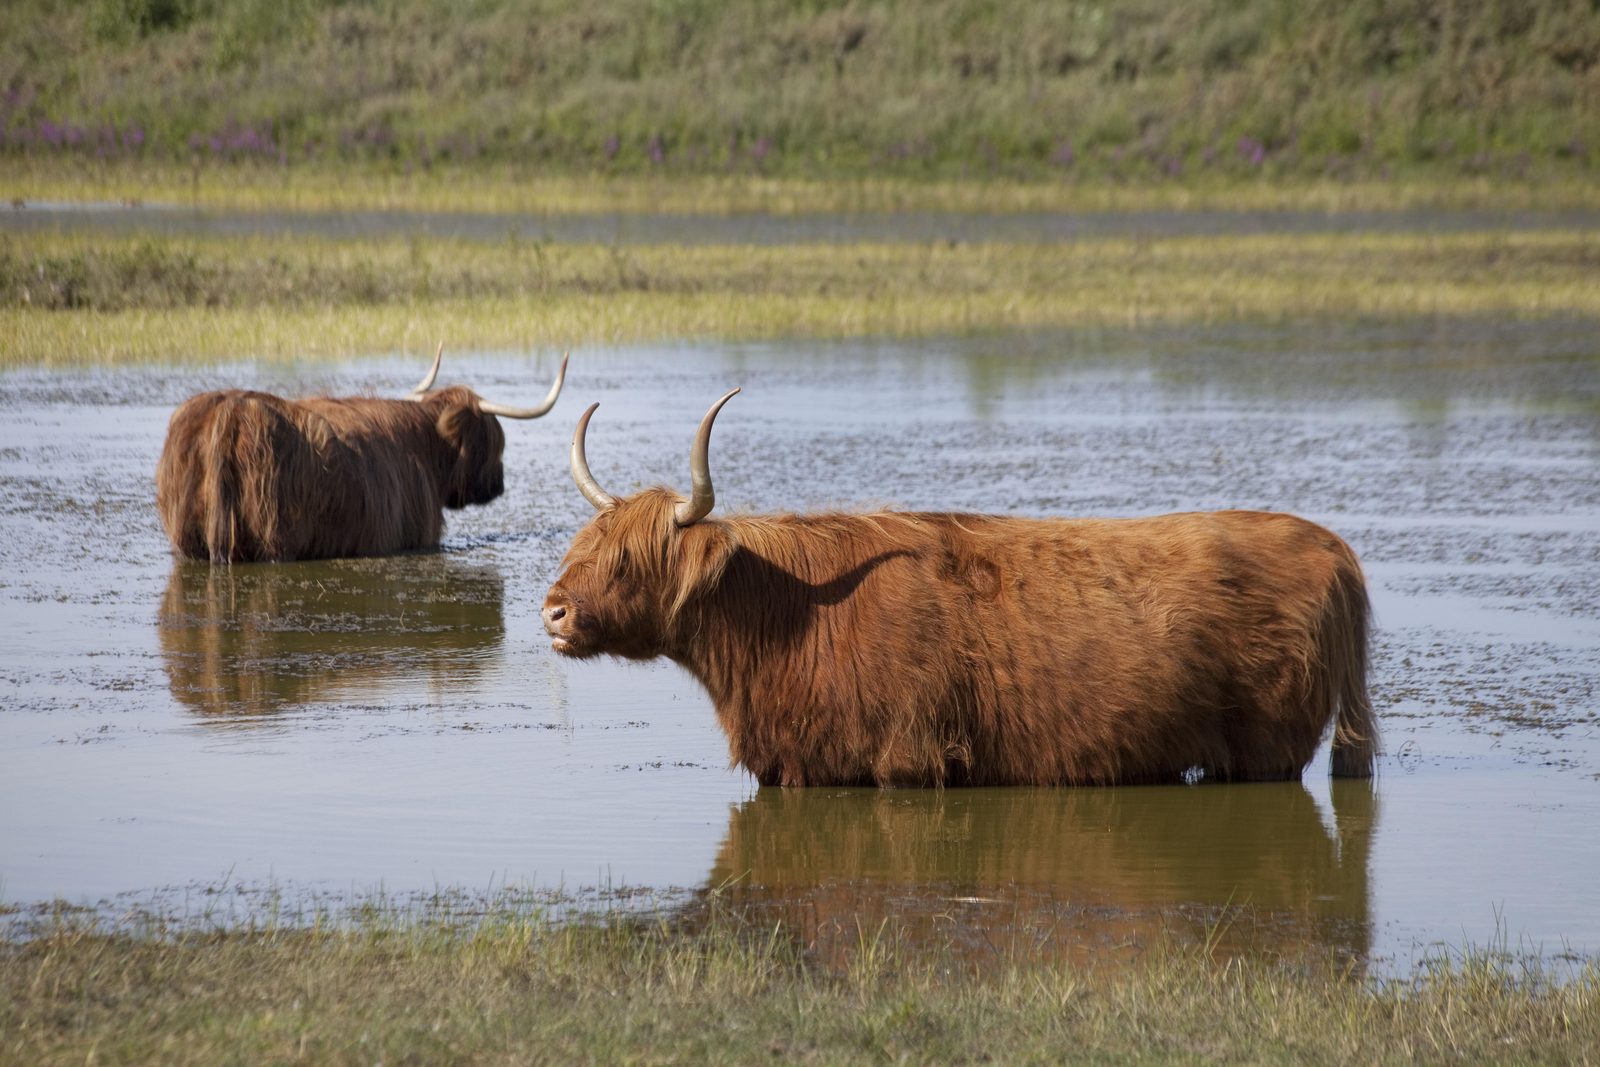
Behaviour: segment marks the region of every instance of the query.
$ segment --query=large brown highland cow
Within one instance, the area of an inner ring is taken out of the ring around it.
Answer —
[[[406,399],[309,397],[295,401],[247,390],[218,390],[189,398],[173,414],[156,475],[158,511],[177,555],[216,562],[276,561],[378,555],[437,546],[443,529],[442,510],[492,501],[503,492],[504,435],[496,416],[525,420],[543,415],[554,405],[564,381],[566,358],[544,402],[533,408],[516,408],[487,402],[463,385],[433,390],[442,357],[442,344],[428,374]]]
[[[1368,601],[1359,563],[1346,543],[1326,529],[1290,515],[1234,511],[1120,520],[1052,520],[945,513],[774,515],[706,520],[714,501],[707,457],[712,422],[731,392],[706,413],[692,455],[693,493],[688,501],[661,487],[616,499],[600,488],[587,468],[583,439],[594,405],[579,420],[571,451],[573,477],[599,514],[577,534],[542,612],[556,651],[571,656],[667,657],[687,668],[708,689],[736,760],[765,785],[990,785],[1150,783],[1176,780],[1194,768],[1221,780],[1297,779],[1331,724],[1334,775],[1370,776],[1377,734],[1366,688]]]

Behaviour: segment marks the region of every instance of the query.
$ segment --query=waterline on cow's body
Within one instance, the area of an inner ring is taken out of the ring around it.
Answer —
[[[1243,954],[1317,947],[1404,965],[1417,945],[1527,939],[1553,952],[1600,947],[1592,827],[1599,814],[1594,710],[1600,687],[1599,363],[1589,323],[1446,321],[1051,334],[949,340],[580,351],[585,383],[556,413],[507,433],[505,496],[488,507],[450,514],[441,552],[380,559],[215,568],[173,563],[153,505],[152,475],[170,410],[195,390],[246,386],[284,395],[393,393],[411,386],[432,350],[371,361],[75,372],[11,371],[0,377],[0,476],[4,707],[0,715],[0,880],[7,905],[60,897],[110,909],[170,886],[200,901],[225,873],[246,918],[270,886],[284,899],[506,884],[618,893],[694,924],[714,895],[807,932],[818,954],[840,947],[840,915],[904,915],[909,928],[1093,954],[1162,926]],[[568,453],[573,415],[599,400],[589,459],[597,484],[623,497],[655,483],[687,490],[686,449],[709,400],[736,382],[745,390],[717,421],[715,515],[887,507],[1053,516],[1117,516],[1234,507],[1295,511],[1343,535],[1363,558],[1376,614],[1373,690],[1387,749],[1366,799],[1329,778],[1326,745],[1299,783],[1090,790],[764,791],[726,766],[728,748],[701,687],[678,666],[561,659],[550,652],[538,611],[568,543],[596,511],[573,489]],[[550,381],[560,356],[450,351],[445,366],[488,396],[514,398]]]

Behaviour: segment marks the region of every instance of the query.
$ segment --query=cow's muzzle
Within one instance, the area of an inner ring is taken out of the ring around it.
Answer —
[[[551,598],[546,603],[542,610],[541,615],[545,630],[552,640],[552,647],[559,653],[568,653],[575,651],[573,639],[575,635],[575,614],[570,604]]]

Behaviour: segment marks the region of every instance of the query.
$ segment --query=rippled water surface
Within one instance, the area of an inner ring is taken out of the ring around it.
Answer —
[[[444,552],[376,560],[217,568],[172,562],[154,510],[152,474],[171,408],[198,389],[237,384],[286,393],[404,393],[423,368],[398,357],[325,364],[5,372],[0,384],[0,901],[17,906],[56,897],[114,909],[136,901],[185,899],[221,885],[314,895],[502,886],[641,888],[691,920],[710,894],[786,920],[825,956],[889,916],[983,952],[1018,942],[1072,954],[1174,928],[1243,952],[1328,947],[1355,957],[1405,962],[1426,945],[1507,938],[1551,955],[1600,945],[1600,444],[1600,340],[1588,323],[1470,321],[1068,333],[934,341],[639,348],[574,352],[567,392],[549,418],[507,427],[507,497],[452,516]],[[584,404],[602,402],[588,435],[591,466],[610,491],[686,482],[689,439],[707,404],[732,384],[745,387],[719,419],[712,457],[721,509],[756,510],[885,505],[1084,516],[1246,506],[1299,512],[1340,531],[1366,560],[1378,619],[1373,681],[1387,748],[1375,784],[1327,780],[1325,752],[1300,784],[976,791],[761,790],[726,764],[726,747],[699,687],[676,667],[559,660],[541,637],[536,611],[568,540],[590,513],[566,474],[566,441]],[[450,354],[443,374],[506,402],[543,395],[555,354]]]

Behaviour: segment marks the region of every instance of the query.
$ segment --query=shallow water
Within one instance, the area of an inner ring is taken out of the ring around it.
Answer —
[[[504,886],[640,889],[692,921],[713,899],[788,919],[821,957],[844,953],[886,916],[979,955],[1010,949],[1093,954],[1172,929],[1232,952],[1331,950],[1382,966],[1403,964],[1431,945],[1507,939],[1545,954],[1599,952],[1600,802],[1600,347],[1590,323],[1472,321],[1082,332],[927,341],[636,348],[574,352],[567,393],[549,418],[508,427],[507,497],[452,516],[444,552],[385,559],[216,569],[171,561],[153,508],[152,474],[170,409],[200,388],[242,384],[280,392],[404,393],[422,368],[397,358],[326,364],[5,372],[0,384],[0,900],[19,906],[57,896],[107,909],[203,896],[220,885],[293,896]],[[1239,506],[1291,510],[1325,523],[1352,542],[1369,569],[1378,622],[1373,681],[1387,748],[1376,784],[1327,781],[1325,752],[1300,784],[982,791],[762,790],[732,769],[705,696],[676,667],[558,660],[541,636],[536,612],[566,544],[589,512],[566,475],[566,441],[584,404],[602,402],[589,433],[589,461],[608,490],[685,481],[690,436],[707,403],[735,383],[745,388],[720,417],[712,452],[721,509],[761,510],[884,505],[1080,516]],[[451,354],[443,374],[506,402],[543,394],[555,355]]]
[[[322,212],[197,210],[173,205],[122,205],[42,202],[0,212],[0,233],[52,231],[203,236],[294,236],[327,238],[442,237],[484,241],[516,240],[633,245],[775,244],[874,242],[1054,242],[1110,236],[1210,236],[1276,233],[1446,233],[1491,230],[1514,231],[1600,229],[1600,213],[1582,210],[1528,211],[1414,209],[1398,211],[1187,211],[978,213],[948,212],[900,212],[714,215],[655,213],[538,214],[380,211]]]

